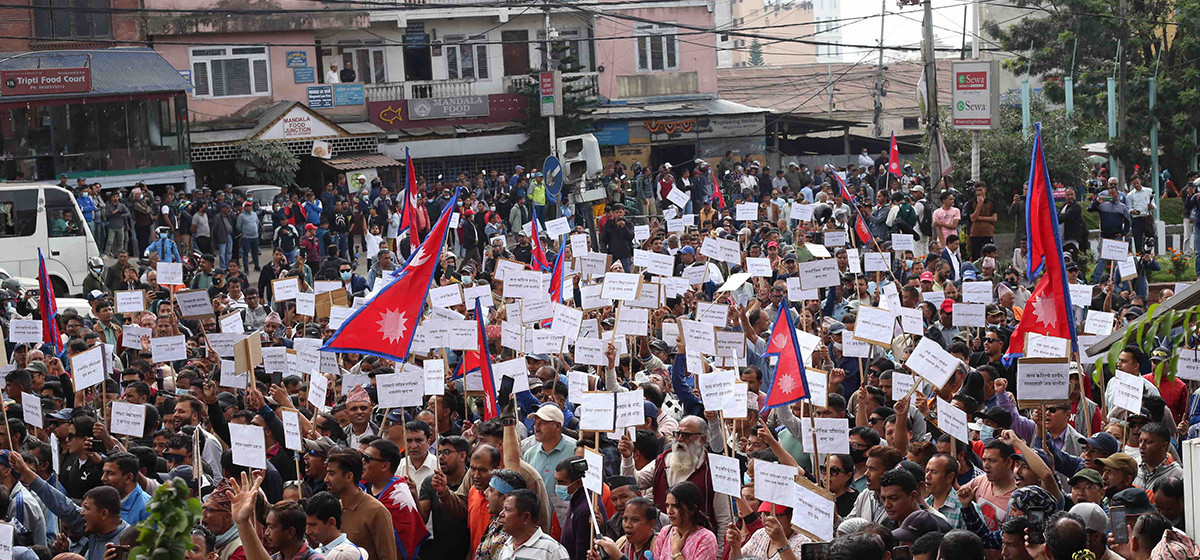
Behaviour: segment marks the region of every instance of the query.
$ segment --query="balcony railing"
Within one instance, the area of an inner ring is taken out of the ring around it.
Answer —
[[[568,95],[574,96],[593,97],[598,95],[598,84],[599,74],[595,72],[563,73],[564,84],[578,90]],[[522,88],[533,84],[535,80],[528,75],[504,76],[505,91],[509,93],[518,93]],[[580,79],[569,80],[572,78]]]
[[[475,95],[474,86],[475,80],[471,79],[437,80],[391,82],[365,85],[365,95],[368,102],[377,101],[390,101],[404,99],[448,98]]]

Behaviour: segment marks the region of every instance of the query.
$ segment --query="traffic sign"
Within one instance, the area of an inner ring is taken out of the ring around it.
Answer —
[[[563,169],[560,161],[556,156],[550,155],[545,160],[543,166],[543,172],[546,185],[547,194],[552,202],[556,202],[563,186]]]

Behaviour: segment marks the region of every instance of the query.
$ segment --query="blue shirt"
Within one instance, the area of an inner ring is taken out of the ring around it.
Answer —
[[[150,495],[142,489],[139,485],[127,496],[122,500],[121,519],[130,525],[134,525],[150,516],[147,507],[150,500]]]
[[[542,444],[539,442],[524,453],[523,460],[533,466],[541,476],[547,488],[551,489],[556,486],[555,475],[557,464],[564,459],[574,456],[576,440],[564,434],[556,446],[549,452],[544,451]]]

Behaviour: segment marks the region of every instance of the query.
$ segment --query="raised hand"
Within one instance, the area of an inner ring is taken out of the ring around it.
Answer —
[[[263,478],[261,474],[249,475],[243,471],[240,482],[236,479],[232,480],[231,512],[235,523],[249,523],[253,516],[255,511],[255,503]]]

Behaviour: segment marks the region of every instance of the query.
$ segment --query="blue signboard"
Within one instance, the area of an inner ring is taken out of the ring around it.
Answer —
[[[364,104],[364,88],[363,84],[337,84],[333,86],[333,95],[334,105],[338,106],[349,105],[360,105]]]
[[[293,68],[294,78],[294,83],[297,84],[316,83],[315,68],[310,66],[299,67]]]
[[[563,186],[563,170],[560,162],[557,157],[550,155],[545,160],[543,166],[543,170],[546,186],[547,195],[551,202],[556,202]]]
[[[286,51],[286,57],[287,67],[292,68],[298,68],[308,66],[307,61],[307,52],[303,51]]]
[[[629,132],[628,121],[621,120],[619,121],[602,121],[598,124],[598,128],[591,132],[596,138],[600,146],[621,146],[629,144]]]
[[[316,85],[307,87],[307,105],[313,109],[325,109],[334,107],[333,98],[333,89],[331,85]]]

